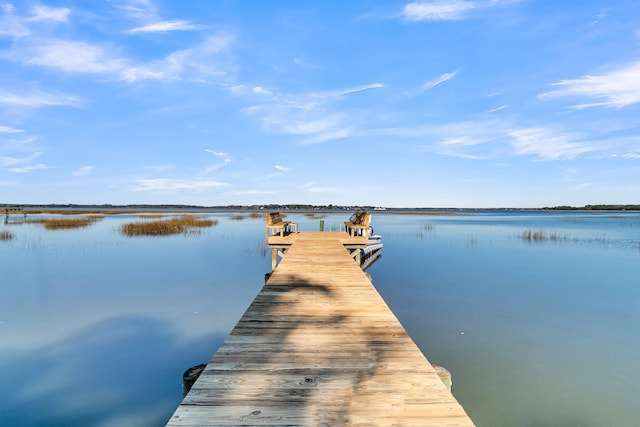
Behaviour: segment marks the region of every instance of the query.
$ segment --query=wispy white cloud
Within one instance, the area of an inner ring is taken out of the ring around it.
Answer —
[[[82,167],[72,173],[73,176],[86,176],[90,174],[93,170],[93,166],[86,166]]]
[[[232,161],[228,158],[225,158],[221,163],[215,164],[209,166],[205,168],[205,173],[208,173],[216,171],[220,169],[230,163]]]
[[[270,95],[272,95],[272,92],[260,86],[256,86],[252,88],[252,92],[255,94]]]
[[[324,142],[344,138],[355,135],[354,124],[356,120],[353,111],[341,110],[339,104],[348,96],[360,92],[385,87],[380,83],[369,84],[334,90],[316,91],[303,94],[286,94],[273,90],[269,90],[267,96],[261,99],[262,104],[249,107],[244,109],[245,113],[260,117],[263,129],[267,131],[303,137],[300,143],[309,144]],[[245,85],[237,85],[229,89],[237,96],[250,96]],[[260,94],[265,95],[266,91]]]
[[[132,34],[145,33],[171,32],[174,31],[188,31],[199,30],[204,28],[203,26],[195,25],[188,21],[182,20],[175,20],[171,21],[163,21],[150,24],[138,27],[131,29],[126,32]]]
[[[505,121],[495,120],[477,120],[473,121],[455,122],[441,124],[437,124],[389,130],[388,132],[399,137],[414,138],[427,142],[421,144],[420,149],[447,156],[469,159],[485,159],[497,156],[505,142],[505,136],[510,129],[510,124]]]
[[[208,149],[204,149],[204,151],[219,157],[223,157],[226,156],[226,153],[222,152],[219,152],[214,150]]]
[[[342,139],[358,135],[352,128],[346,127],[344,128],[340,128],[324,131],[313,136],[304,138],[301,143],[306,145],[309,144],[314,144],[329,141]]]
[[[309,96],[313,98],[325,98],[338,97],[360,92],[369,90],[374,89],[379,89],[384,87],[384,85],[380,83],[374,83],[350,88],[346,88],[337,90],[311,93]]]
[[[45,164],[39,163],[40,164],[28,165],[20,167],[13,167],[8,169],[8,171],[16,173],[27,173],[31,172],[35,170],[46,169],[47,167]]]
[[[208,153],[212,154],[217,157],[223,157],[223,161],[220,163],[213,164],[208,166],[205,170],[205,173],[208,173],[216,171],[225,166],[231,162],[231,158],[228,158],[227,154],[223,152],[219,152],[209,149],[205,149],[204,151]]]
[[[574,108],[581,109],[592,107],[612,107],[621,108],[640,103],[640,61],[639,61],[605,73],[585,76],[575,79],[562,80],[551,84],[560,88],[539,95],[539,99],[545,100],[569,97],[582,97],[591,98],[600,101],[575,105]]]
[[[125,69],[129,66],[128,61],[118,56],[112,49],[80,41],[53,39],[39,40],[31,39],[28,43],[16,46],[12,49],[2,53],[2,57],[27,65],[36,66],[67,72],[80,73],[97,73],[101,74],[118,73]]]
[[[469,16],[471,11],[478,9],[485,9],[515,3],[522,0],[434,0],[432,1],[417,1],[405,5],[400,14],[400,15],[405,22],[416,21],[452,21],[464,19]]]
[[[595,25],[599,24],[602,19],[603,19],[608,15],[609,11],[608,9],[604,9],[599,13],[595,15],[593,20],[590,25]]]
[[[20,165],[27,165],[33,163],[34,160],[42,156],[44,152],[34,152],[27,156],[22,157],[18,157],[8,156],[0,157],[0,167],[10,167]]]
[[[437,77],[422,84],[418,90],[418,93],[422,93],[431,89],[453,78],[458,72],[457,70],[450,73],[445,73]]]
[[[233,43],[236,38],[229,32],[219,32],[205,38],[202,42],[190,48],[175,51],[157,60],[142,62],[127,57],[117,48],[111,45],[90,43],[84,41],[70,40],[53,37],[45,38],[30,37],[25,39],[0,53],[0,58],[31,66],[41,67],[67,73],[90,74],[98,75],[105,80],[132,82],[147,80],[180,80],[187,79],[201,82],[205,77],[226,75],[227,64],[221,60],[217,60],[216,56]]]
[[[0,105],[5,105],[32,108],[37,108],[53,106],[67,106],[76,107],[81,104],[81,100],[76,97],[65,95],[61,95],[39,91],[33,91],[21,93],[14,93],[0,89]]]
[[[143,167],[145,170],[149,170],[155,172],[166,172],[175,169],[175,165],[161,163],[159,164],[148,165]]]
[[[488,110],[484,113],[490,114],[488,113],[494,113],[505,109],[509,107],[506,105],[501,105],[501,106]]]
[[[508,134],[512,137],[511,144],[515,149],[517,155],[533,155],[542,160],[566,160],[573,159],[585,153],[595,151],[591,144],[580,140],[579,136],[571,133],[558,133],[546,128],[523,128],[525,129],[514,130]]]
[[[154,22],[159,20],[158,18],[157,9],[153,1],[147,0],[110,0],[110,3],[125,14],[127,18],[135,20],[139,22]]]
[[[199,192],[228,186],[228,184],[223,182],[210,180],[196,179],[182,179],[160,178],[151,178],[149,179],[141,179],[136,181],[135,191],[150,191],[162,193],[174,193],[183,190],[191,190]]]
[[[120,71],[121,79],[131,83],[143,80],[183,80],[188,79],[196,81],[203,81],[209,77],[220,77],[228,75],[227,64],[215,57],[234,43],[236,36],[227,32],[219,32],[208,37],[201,43],[193,47],[173,52],[162,59],[154,62],[129,65]]]
[[[299,135],[317,134],[334,128],[343,120],[343,116],[339,115],[334,115],[329,117],[325,117],[317,120],[309,121],[301,121],[284,124],[282,128],[283,131],[288,134]]]
[[[299,57],[294,57],[292,61],[294,64],[302,68],[316,68],[316,66]]]
[[[0,125],[0,134],[3,133],[10,134],[19,133],[23,133],[24,131],[24,130],[12,128],[7,126]]]
[[[474,2],[462,0],[439,0],[441,1],[421,2],[413,2],[405,5],[401,14],[405,21],[428,21],[451,20],[456,20],[463,19],[468,11],[475,9],[477,7]]]
[[[32,14],[24,20],[28,22],[40,22],[44,21],[53,22],[67,22],[71,11],[69,8],[57,8],[49,7],[45,5],[35,5],[32,9]]]
[[[32,31],[30,27],[42,22],[55,22],[60,23],[68,21],[71,10],[67,8],[55,8],[37,4],[31,8],[31,14],[21,16],[14,13],[15,7],[12,3],[5,3],[0,5],[0,11],[3,13],[0,16],[0,36],[6,36],[14,38],[23,38],[31,35]]]
[[[271,178],[282,175],[290,170],[289,168],[281,165],[275,165],[274,168],[278,171],[271,174],[267,175],[267,178]]]

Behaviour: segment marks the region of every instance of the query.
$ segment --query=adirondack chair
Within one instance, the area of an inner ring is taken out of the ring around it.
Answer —
[[[345,223],[345,228],[347,232],[350,236],[368,236],[369,231],[370,217],[370,213],[363,211],[358,211],[353,214]]]
[[[298,224],[290,221],[284,221],[281,214],[278,212],[268,212],[266,215],[266,238],[278,235],[284,237],[286,233],[297,232],[298,230]]]

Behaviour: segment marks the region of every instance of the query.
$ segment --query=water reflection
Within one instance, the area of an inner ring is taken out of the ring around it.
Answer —
[[[221,344],[225,334],[210,334],[196,338],[186,339],[175,331],[168,322],[155,319],[129,316],[112,318],[87,326],[59,341],[33,351],[3,351],[0,375],[0,425],[80,426],[97,425],[162,425],[172,413],[171,409],[180,395],[180,380],[183,369],[176,362],[188,354],[191,361],[208,360],[212,350]],[[158,387],[159,383],[173,387]]]
[[[453,375],[453,391],[478,426],[630,426],[637,422],[636,397],[640,392],[638,355],[640,330],[640,214],[617,214],[481,212],[471,215],[405,215],[373,214],[373,227],[383,238],[385,255],[368,269],[378,290],[430,361],[445,366]],[[264,242],[264,219],[221,214],[209,215],[220,222],[196,235],[128,238],[118,231],[122,223],[139,219],[136,215],[110,215],[84,229],[48,231],[39,225],[18,221],[0,225],[0,231],[10,230],[14,239],[0,242],[1,277],[0,292],[0,425],[102,425],[163,426],[182,398],[181,375],[186,368],[209,360],[261,287],[265,275],[270,269],[270,256]],[[322,219],[325,230],[337,230],[349,214],[332,214],[321,216],[289,215],[302,231],[317,230]],[[527,229],[568,237],[561,239],[522,239]]]

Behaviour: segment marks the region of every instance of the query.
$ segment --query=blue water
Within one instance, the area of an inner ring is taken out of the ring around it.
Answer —
[[[368,270],[378,290],[429,360],[452,371],[454,394],[478,426],[637,426],[640,411],[636,402],[640,392],[640,213],[476,212],[465,211],[455,215],[373,214],[373,226],[385,244],[382,257]],[[0,231],[11,231],[16,238],[0,243],[0,426],[163,426],[182,399],[182,372],[189,367],[208,361],[262,286],[271,261],[264,243],[264,219],[232,220],[232,214],[210,214],[219,224],[192,235],[129,238],[119,233],[120,224],[140,220],[136,215],[111,215],[84,229],[51,231],[36,224],[9,223],[0,226]],[[320,219],[292,213],[288,218],[298,223],[301,231],[318,229]],[[337,229],[349,213],[325,215],[325,229]],[[522,239],[524,230],[543,230],[548,238],[539,241]]]

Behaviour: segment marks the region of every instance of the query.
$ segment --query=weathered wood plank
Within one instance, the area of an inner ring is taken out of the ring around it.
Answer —
[[[291,234],[291,245],[263,288],[219,349],[170,420],[167,426],[272,425],[284,426],[349,425],[472,426],[472,422],[401,325],[346,249],[344,233],[305,233]]]

